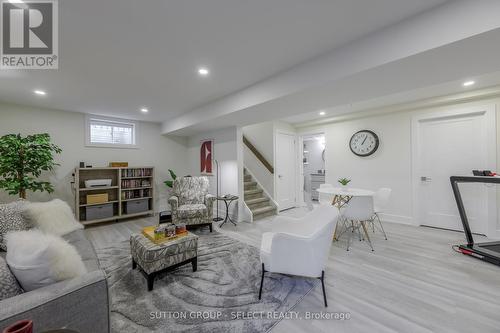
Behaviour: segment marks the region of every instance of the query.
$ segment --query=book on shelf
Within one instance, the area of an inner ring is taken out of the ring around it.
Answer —
[[[148,179],[123,179],[121,185],[122,189],[133,188],[146,187],[150,187],[151,185],[151,181]]]
[[[122,200],[133,199],[137,199],[151,197],[151,189],[136,189],[134,190],[123,190],[121,194],[121,196]]]
[[[122,173],[121,176],[126,178],[129,177],[148,177],[152,176],[153,169],[151,168],[131,168],[127,169],[122,169]]]

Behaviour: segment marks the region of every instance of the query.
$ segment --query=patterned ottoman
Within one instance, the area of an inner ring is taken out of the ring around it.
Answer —
[[[138,264],[147,278],[148,291],[152,291],[154,279],[159,272],[175,269],[180,266],[191,262],[194,273],[197,269],[197,252],[198,236],[188,232],[188,235],[180,237],[174,240],[165,242],[160,244],[156,244],[141,234],[131,234],[130,241],[132,260],[132,267],[134,270]]]

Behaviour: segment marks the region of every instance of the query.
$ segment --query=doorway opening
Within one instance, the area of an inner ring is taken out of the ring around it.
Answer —
[[[319,198],[319,194],[316,190],[320,188],[321,184],[325,184],[326,178],[325,153],[326,153],[326,142],[324,133],[316,133],[312,134],[302,135],[300,140],[302,151],[300,155],[302,159],[301,168],[301,180],[302,184],[301,188],[303,193],[302,197],[305,204],[309,206],[318,202]]]

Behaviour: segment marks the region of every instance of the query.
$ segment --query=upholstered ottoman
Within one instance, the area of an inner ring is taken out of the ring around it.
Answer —
[[[134,269],[139,265],[147,279],[148,292],[152,290],[155,277],[159,273],[163,271],[172,270],[184,264],[191,263],[194,273],[197,269],[197,252],[198,236],[188,232],[188,234],[171,241],[163,242],[165,243],[156,244],[141,234],[134,234],[130,236],[130,241],[132,260],[132,268]]]

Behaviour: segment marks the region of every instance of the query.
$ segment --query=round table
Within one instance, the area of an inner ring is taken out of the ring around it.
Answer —
[[[236,226],[236,224],[231,218],[229,214],[229,208],[232,202],[238,200],[239,198],[238,196],[232,195],[226,195],[224,196],[220,196],[216,198],[217,200],[222,201],[225,203],[226,209],[226,214],[225,218],[221,224],[220,223],[219,227],[222,227],[225,223],[229,221],[230,222],[234,225]]]
[[[318,193],[333,195],[332,205],[336,206],[339,210],[343,207],[348,204],[352,197],[359,197],[368,196],[373,197],[375,194],[375,192],[370,190],[354,188],[329,187],[328,187],[316,189]],[[338,223],[334,233],[334,240],[338,240]],[[363,228],[368,239],[369,239],[366,228],[364,226]]]
[[[361,196],[374,196],[375,192],[370,190],[354,188],[329,187],[328,187],[323,187],[325,188],[320,188],[315,191],[320,193],[334,195],[333,199],[332,204],[340,208],[349,202],[352,197]]]

